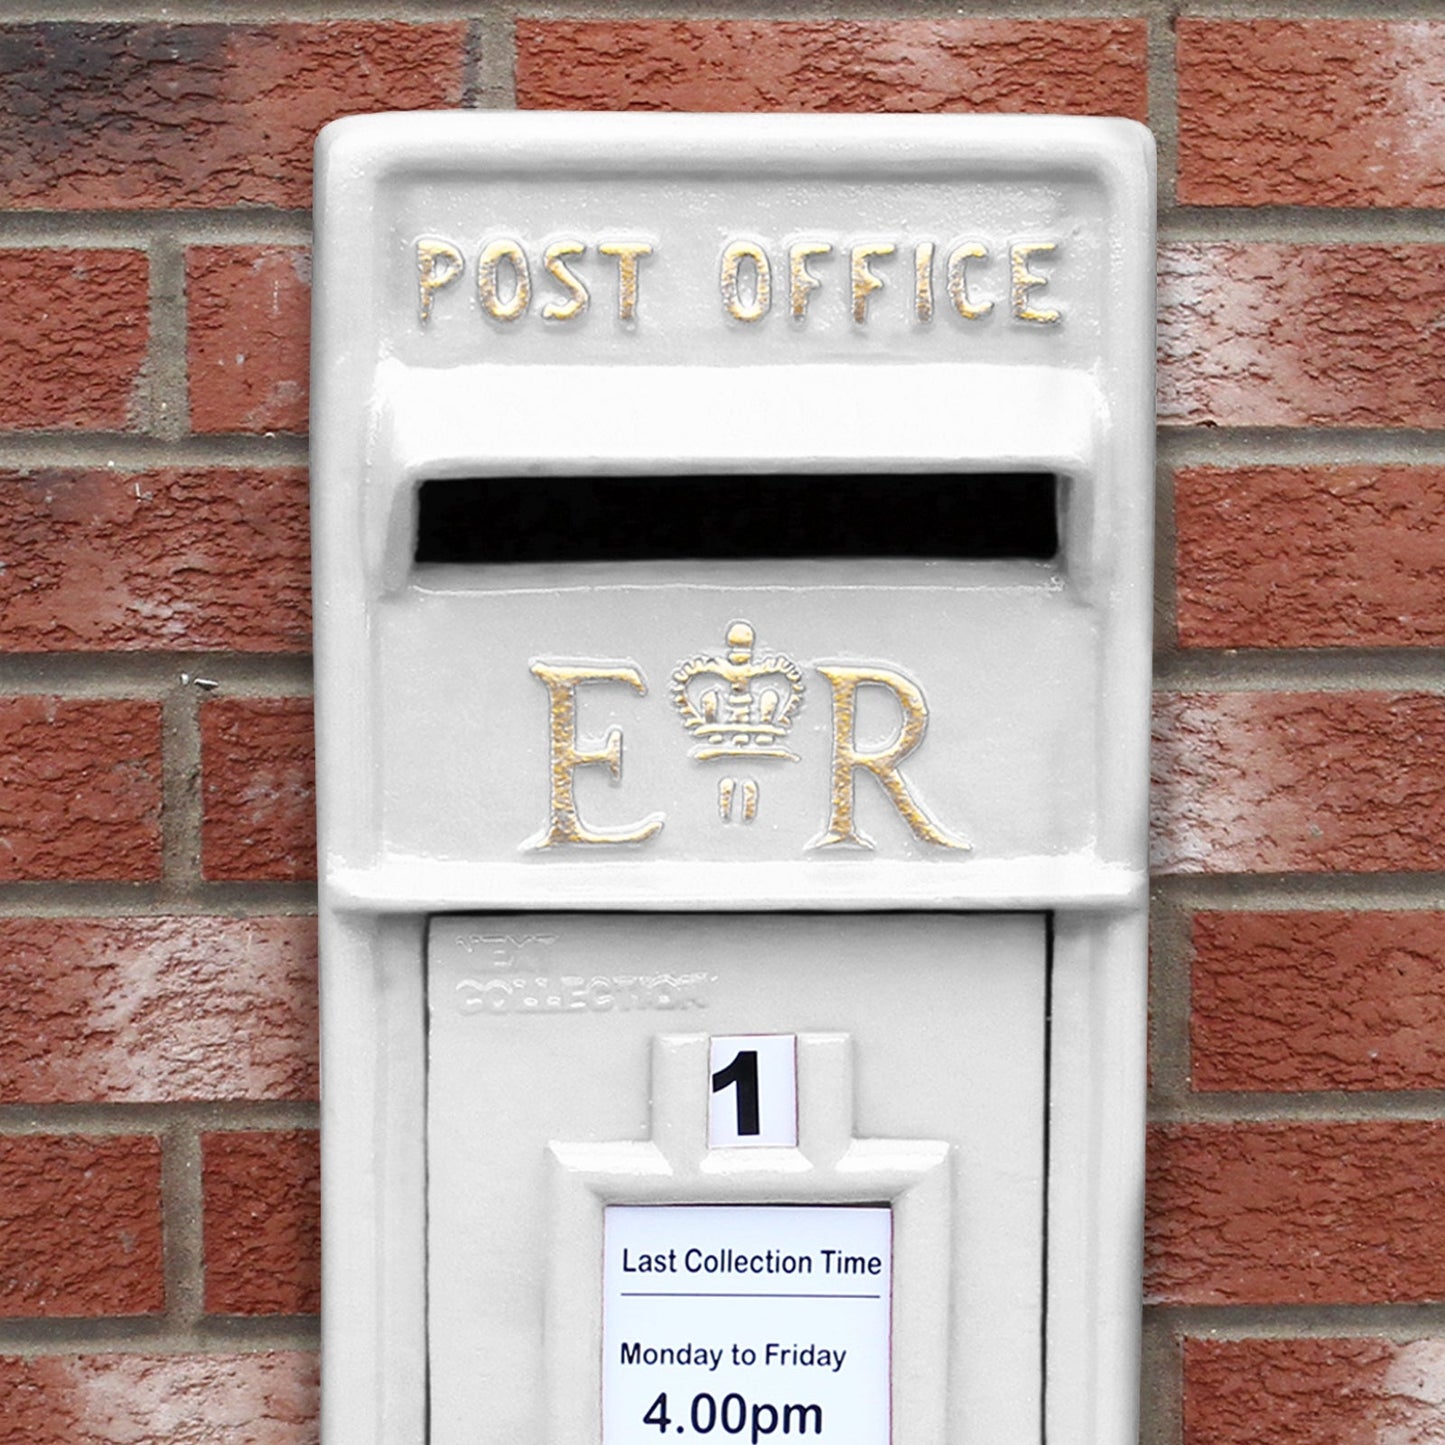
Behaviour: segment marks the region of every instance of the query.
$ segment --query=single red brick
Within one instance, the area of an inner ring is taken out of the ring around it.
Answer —
[[[1200,1090],[1266,1090],[1445,1089],[1445,912],[1317,912],[1291,911],[1275,913],[1201,913],[1193,919],[1191,1043],[1193,1087]]]
[[[1412,1340],[1328,1338],[1283,1339],[1255,1338],[1238,1340],[1188,1339],[1184,1347],[1184,1445],[1254,1445],[1265,1439],[1276,1445],[1351,1445],[1355,1442],[1397,1442],[1402,1445],[1445,1439],[1445,1340],[1436,1337]]]
[[[205,1309],[212,1314],[256,1315],[314,1313],[319,1311],[320,1186],[317,1135],[311,1130],[212,1133],[202,1138],[205,1259]]]
[[[0,1445],[158,1445],[162,1442],[190,1445],[318,1445],[319,1370],[317,1356],[307,1352],[271,1351],[254,1353],[206,1355],[151,1355],[127,1353],[0,1358],[0,1396],[6,1403],[0,1414]]]
[[[1440,1182],[1445,1166],[1445,1120],[1345,1122],[1296,1121],[1277,1123],[1175,1125],[1151,1129],[1146,1207],[1146,1295],[1154,1302],[1201,1305],[1412,1303],[1445,1299],[1445,1213],[1439,1208]]]
[[[516,26],[518,104],[527,108],[714,111],[986,111],[1124,115],[1142,120],[1147,112],[1146,25],[1141,19],[1121,19],[828,21],[696,20],[553,21],[521,20]]]
[[[1194,693],[1157,698],[1154,758],[1154,862],[1164,873],[1429,871],[1445,866],[1445,697],[1433,694],[1240,692],[1227,694]]]
[[[467,28],[464,23],[415,24],[396,21],[356,20],[268,25],[79,23],[13,25],[0,30],[0,203],[13,208],[181,208],[253,205],[303,207],[309,204],[313,143],[319,127],[336,116],[363,112],[457,106],[462,102]]]
[[[136,397],[147,353],[149,268],[145,254],[131,250],[26,249],[0,249],[0,374],[9,379],[0,392],[0,428],[32,430],[91,429],[120,430],[134,425]],[[0,130],[5,129],[4,108],[0,103]],[[0,91],[3,87],[3,67],[0,63]]]
[[[1181,17],[1177,23],[1179,81],[1179,201],[1190,205],[1445,206],[1445,177],[1437,162],[1445,141],[1445,24],[1426,21],[1315,20],[1208,20]]]
[[[1188,468],[1175,474],[1179,639],[1181,646],[1219,648],[1445,646],[1445,514],[1445,468],[1402,466]]]
[[[188,355],[191,427],[196,432],[304,432],[308,415],[309,359],[310,254],[301,247],[193,247],[187,254],[188,318]]]
[[[262,881],[315,878],[316,874],[314,743],[311,702],[303,698],[216,699],[203,705],[200,718],[204,812],[202,832],[202,871],[207,879]]]
[[[1159,261],[1159,412],[1162,423],[1236,426],[1445,427],[1445,370],[1439,366],[1439,318],[1445,310],[1445,246],[1353,244],[1321,245],[1242,243],[1173,243],[1162,248]]]
[[[0,794],[4,799],[6,822],[0,834],[0,880],[147,880],[159,877],[161,864],[161,711],[158,704],[143,701],[73,699],[45,696],[0,697]]]
[[[165,1308],[160,1185],[161,1161],[159,1143],[150,1136],[0,1135],[0,1317],[46,1317],[155,1314]]]
[[[299,917],[243,918],[175,917],[72,919],[0,918],[0,1069],[5,1101],[13,1104],[315,1098],[316,1092],[316,932],[314,919]]]
[[[8,563],[0,576],[0,650],[19,652],[164,650],[305,651],[309,644],[309,519],[305,470],[168,470],[133,474],[99,468],[0,476],[0,554]]]

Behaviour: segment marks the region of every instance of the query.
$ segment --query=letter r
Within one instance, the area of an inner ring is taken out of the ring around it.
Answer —
[[[860,769],[872,774],[916,837],[925,842],[952,849],[968,849],[970,845],[950,835],[930,819],[912,795],[898,771],[898,764],[921,743],[927,723],[927,708],[921,690],[902,674],[886,669],[819,665],[817,670],[829,681],[833,691],[833,745],[829,820],[824,832],[807,846],[817,848],[847,843],[870,849],[874,844],[855,827],[856,775]],[[898,737],[883,749],[869,753],[860,752],[856,740],[856,697],[859,686],[879,686],[891,691],[903,715]]]

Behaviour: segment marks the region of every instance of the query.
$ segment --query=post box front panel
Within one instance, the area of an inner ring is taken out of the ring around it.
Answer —
[[[826,1445],[874,1445],[889,1438],[968,1442],[1037,1437],[1040,1423],[1048,926],[1044,915],[534,915],[437,917],[428,947],[427,1218],[431,1445],[591,1438],[612,1445],[743,1431],[814,1434]]]
[[[367,765],[345,820],[368,866],[435,864],[431,897],[463,903],[452,864],[544,865],[845,860],[851,848],[881,860],[1073,860],[1105,870],[1136,861],[1137,829],[1119,827],[1118,761],[1140,750],[1144,711],[1101,731],[1098,710],[1123,673],[1119,637],[1143,615],[1128,581],[1149,535],[1125,438],[1144,434],[1149,316],[1142,264],[1148,200],[1133,180],[1140,137],[1122,122],[816,117],[533,117],[437,119],[363,153],[365,244],[325,311],[336,363],[323,380],[353,417],[340,445],[358,465],[360,508],[345,524],[360,550],[366,618],[322,618],[358,642],[358,662],[379,684],[354,714]],[[1052,476],[1061,529],[1059,553],[983,563],[852,550],[847,561],[798,549],[808,523],[791,517],[789,562],[772,562],[767,514],[727,560],[696,561],[683,534],[659,564],[452,565],[415,561],[418,496],[431,481],[663,473],[692,498],[699,540],[746,504],[752,474],[832,471],[876,475],[876,490],[848,493],[850,547],[876,533],[899,472],[978,473]],[[695,679],[737,626],[749,631],[747,667],[776,658],[784,672],[750,691]],[[514,871],[506,885],[527,902],[548,896]],[[798,868],[777,899],[814,896]],[[937,896],[987,897],[960,876]],[[1011,896],[1049,897],[1037,870]],[[708,688],[724,725],[707,728]]]
[[[352,1445],[649,1445],[666,1437],[807,1435],[830,1445],[996,1445],[1048,1438],[1124,1442],[1136,1434],[1137,1216],[1142,1187],[1145,827],[1152,466],[1152,150],[1140,126],[1068,117],[472,115],[362,116],[329,128],[319,147],[313,414],[326,1167],[325,1438]],[[596,477],[657,478],[691,502],[702,544],[672,515],[666,549],[462,556],[424,540],[428,487],[474,488],[484,525],[489,485],[505,482],[529,506]],[[981,554],[889,542],[889,483],[903,473],[950,491],[1044,484],[1058,544]],[[812,502],[775,548],[786,479],[803,473]],[[807,544],[815,515],[845,520],[839,549]]]

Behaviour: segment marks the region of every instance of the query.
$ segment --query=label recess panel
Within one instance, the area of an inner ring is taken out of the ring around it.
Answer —
[[[885,1206],[611,1206],[606,1210],[603,1318],[603,1445],[628,1445],[662,1436],[742,1435],[754,1445],[773,1434],[814,1436],[837,1445],[877,1445],[890,1437],[891,1211]]]

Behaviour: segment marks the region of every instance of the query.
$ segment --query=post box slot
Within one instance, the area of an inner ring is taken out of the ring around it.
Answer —
[[[500,564],[755,559],[1053,559],[1059,551],[1059,480],[1053,473],[814,473],[488,477],[426,480],[419,489],[415,558],[418,563]]]

